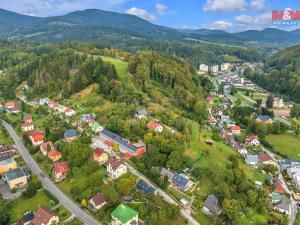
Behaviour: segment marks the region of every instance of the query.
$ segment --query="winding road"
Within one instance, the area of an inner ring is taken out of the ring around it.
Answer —
[[[85,224],[90,225],[99,225],[101,224],[92,217],[85,212],[76,204],[65,195],[42,171],[29,153],[28,151],[20,139],[11,125],[4,121],[2,121],[3,126],[4,126],[14,141],[17,148],[19,152],[22,156],[30,169],[31,169],[32,173],[37,174],[39,179],[42,183],[43,187],[52,193],[60,202],[63,206],[67,209],[77,218]]]

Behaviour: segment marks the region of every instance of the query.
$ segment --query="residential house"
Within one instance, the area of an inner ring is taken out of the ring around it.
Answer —
[[[217,75],[219,71],[219,66],[217,65],[213,65],[215,66],[211,66],[211,70],[210,70],[212,75]]]
[[[287,169],[292,167],[296,167],[300,168],[300,162],[299,160],[289,159],[282,159],[284,160],[280,160],[279,163],[282,171],[283,170],[287,170]]]
[[[18,188],[23,187],[26,185],[27,185],[27,176],[23,169],[21,168],[17,168],[15,169],[14,169],[7,171],[3,177],[3,179],[8,185],[11,190],[14,189]]]
[[[273,122],[273,121],[271,117],[267,115],[255,115],[254,120],[255,118],[256,122],[270,124],[274,123]]]
[[[15,103],[12,101],[8,102],[6,102],[5,105],[6,110],[7,109],[11,109],[15,108]]]
[[[272,165],[276,166],[276,164],[272,157],[267,153],[265,152],[263,152],[259,154],[259,162],[263,165]]]
[[[222,64],[221,65],[221,71],[224,71],[222,72],[229,70],[231,66],[231,64],[229,63],[224,63]]]
[[[92,127],[92,131],[96,133],[100,133],[104,128],[97,122],[93,122]]]
[[[199,69],[200,73],[202,73],[207,74],[209,70],[209,66],[205,64],[200,64]]]
[[[0,161],[3,160],[7,159],[12,158],[18,155],[17,149],[13,147],[5,145],[0,145]]]
[[[284,108],[285,107],[284,100],[283,101],[282,97],[275,97],[273,100],[273,107],[276,108]]]
[[[68,107],[67,107],[64,112],[65,112],[65,115],[69,117],[71,117],[75,115],[76,113],[74,110]]]
[[[292,176],[293,175],[300,172],[300,168],[298,167],[292,167],[287,169],[287,173],[291,178]]]
[[[139,110],[135,113],[135,117],[139,119],[146,119],[149,115],[149,113],[145,110],[147,109],[143,108]]]
[[[232,126],[229,127],[229,128],[231,132],[232,133],[236,135],[240,135],[241,134],[241,130],[240,126],[234,125]]]
[[[93,153],[93,160],[97,161],[99,164],[103,164],[107,162],[109,158],[108,154],[102,149],[98,148],[94,150]]]
[[[34,219],[30,222],[34,225],[48,225],[59,224],[59,220],[58,216],[57,216],[49,209],[44,208],[40,208],[35,212]]]
[[[40,131],[34,130],[35,131],[30,131],[28,134],[29,138],[34,146],[37,146],[42,144],[43,142],[44,144],[44,131]]]
[[[125,165],[123,160],[115,158],[110,160],[107,163],[107,170],[108,176],[112,179],[116,179],[123,175],[123,174],[127,173],[127,166]]]
[[[143,181],[139,181],[137,185],[136,184],[136,189],[141,192],[146,193],[144,194],[156,193],[156,191],[154,187],[152,186],[151,186]]]
[[[62,157],[61,153],[57,150],[55,149],[54,149],[48,152],[48,158],[53,162],[55,162],[61,159]]]
[[[229,115],[223,115],[222,113],[221,117],[221,121],[226,124],[228,124],[230,120],[230,119]]]
[[[276,210],[284,214],[289,214],[290,212],[290,200],[284,195],[282,195],[282,198],[280,202],[274,206],[274,210]]]
[[[205,201],[204,206],[202,209],[203,212],[208,215],[211,216],[215,213],[218,215],[222,214],[221,213],[221,209],[219,205],[218,206],[218,201],[217,197],[213,194],[209,195]]]
[[[4,174],[10,170],[16,169],[17,168],[17,164],[15,160],[12,158],[8,158],[10,159],[1,160],[0,163],[0,176]]]
[[[54,106],[56,103],[52,101],[48,101],[47,104],[49,108],[54,108]]]
[[[163,168],[161,168],[160,173],[160,174],[162,178],[167,177],[169,182],[172,182],[173,178],[175,175],[176,174],[171,171],[167,169]]]
[[[258,168],[259,158],[258,160],[258,155],[247,155],[246,158],[246,163],[250,165],[250,166],[254,168]]]
[[[273,204],[275,204],[281,201],[282,199],[282,195],[279,193],[272,192],[271,195],[271,199]]]
[[[213,104],[215,99],[214,96],[210,95],[207,97],[207,100],[208,104]]]
[[[34,213],[30,211],[29,211],[25,213],[24,214],[21,220],[20,221],[20,225],[31,225],[31,222],[34,218]],[[19,225],[17,224],[19,223],[15,224],[15,225]]]
[[[193,183],[188,177],[183,174],[175,174],[172,179],[172,182],[175,187],[182,191],[186,191],[190,188],[192,187]]]
[[[94,120],[95,118],[90,114],[83,114],[81,117],[81,121],[85,123],[87,123]]]
[[[32,115],[25,115],[23,118],[23,122],[27,123],[26,122],[28,123],[32,123],[33,119],[32,120]]]
[[[281,194],[285,193],[285,190],[281,182],[278,178],[273,178],[272,181],[272,189],[274,193],[278,193]]]
[[[66,106],[62,105],[58,105],[57,109],[55,106],[54,108],[58,110],[59,113],[65,113],[65,112],[67,108]]]
[[[106,198],[104,194],[102,193],[97,193],[96,195],[92,197],[89,201],[89,203],[94,209],[98,210],[104,206],[107,202],[106,203]]]
[[[147,123],[147,125],[148,129],[153,130],[156,132],[161,133],[163,131],[163,127],[160,123],[153,121],[151,121]]]
[[[146,144],[140,141],[137,143],[130,143],[130,141],[122,138],[118,135],[112,132],[105,128],[103,129],[102,129],[100,133],[100,137],[99,142],[100,142],[99,146],[101,146],[102,141],[104,140],[104,143],[109,146],[112,147],[115,142],[119,147],[120,152],[124,154],[126,153],[131,155],[134,156],[140,157],[141,156],[146,152]],[[97,143],[97,140],[95,139],[96,142],[94,143]]]
[[[299,191],[300,189],[300,172],[298,173],[293,174],[291,178],[292,178],[293,182]]]
[[[68,163],[65,161],[61,162],[53,162],[53,168],[54,178],[56,182],[63,181],[61,180],[65,179],[69,171]]]
[[[43,155],[46,156],[47,156],[48,152],[52,151],[50,150],[54,150],[56,149],[52,142],[51,141],[47,141],[49,142],[46,142],[42,144],[41,143],[40,149]]]
[[[54,103],[52,107],[54,110],[58,111],[59,110],[63,112],[64,110],[64,106],[62,107],[59,106],[61,105],[55,102]]]
[[[138,212],[126,205],[121,203],[111,214],[112,219],[111,224],[114,225],[135,225],[139,224]]]
[[[21,125],[21,130],[24,132],[26,132],[34,130],[34,125],[33,124],[29,122],[26,122]]]
[[[255,146],[259,146],[260,144],[258,136],[250,136],[246,137],[246,144],[249,145]]]
[[[64,140],[67,142],[71,142],[77,138],[77,131],[74,129],[70,129],[66,131],[65,130],[64,136]]]

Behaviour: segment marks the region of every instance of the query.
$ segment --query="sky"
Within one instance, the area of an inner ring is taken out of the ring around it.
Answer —
[[[155,24],[167,26],[175,28],[198,29],[204,28],[213,29],[220,29],[232,32],[253,29],[263,29],[268,27],[272,27],[271,18],[271,14],[272,10],[282,10],[287,9],[300,10],[300,0],[0,0],[0,8],[28,15],[41,17],[61,15],[74,11],[94,8],[99,9],[131,14],[138,16]],[[293,29],[290,27],[284,29]]]

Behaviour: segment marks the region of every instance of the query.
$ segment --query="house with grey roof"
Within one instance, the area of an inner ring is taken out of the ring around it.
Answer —
[[[277,204],[274,207],[274,209],[280,212],[285,214],[289,214],[291,209],[290,208],[290,200],[284,195],[282,195],[281,201]]]
[[[149,115],[149,113],[145,110],[147,109],[143,108],[139,110],[135,113],[135,117],[139,119],[143,119],[148,117]]]
[[[218,215],[222,214],[221,213],[221,209],[219,205],[218,206],[218,201],[217,197],[213,194],[212,194],[210,195],[209,195],[205,201],[204,206],[202,209],[203,212],[208,215],[211,216],[212,216],[214,212],[215,213]]]
[[[175,175],[176,174],[171,171],[165,168],[161,168],[160,173],[161,177],[168,177],[168,181],[171,182],[172,182],[172,180]]]
[[[258,168],[259,160],[258,155],[247,155],[246,158],[246,163],[250,165],[250,166],[254,168]]]
[[[4,177],[3,178],[4,182],[6,182],[12,191],[13,188],[14,189],[18,188],[23,187],[27,184],[27,176],[23,169],[21,168],[18,168],[11,170],[5,173]]]

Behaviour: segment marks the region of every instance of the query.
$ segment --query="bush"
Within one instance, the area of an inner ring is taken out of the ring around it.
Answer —
[[[49,191],[45,189],[44,192],[46,196],[50,199],[56,204],[60,203],[59,202],[59,200]]]

